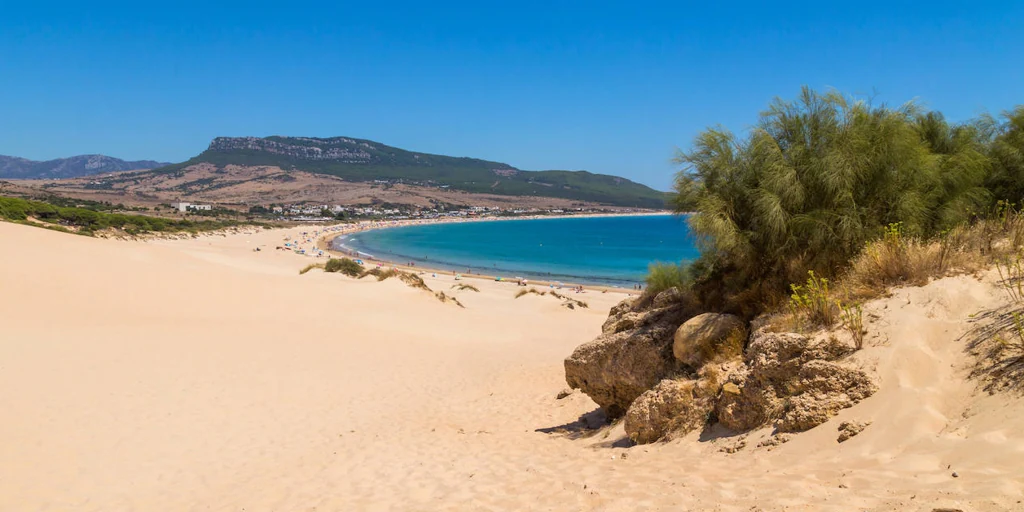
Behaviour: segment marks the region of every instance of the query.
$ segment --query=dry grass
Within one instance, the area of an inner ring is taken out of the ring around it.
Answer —
[[[532,288],[520,290],[515,296],[516,299],[529,294],[535,294],[540,296],[544,296],[548,292],[540,291],[531,287]]]
[[[299,274],[302,275],[308,272],[313,269],[318,268],[322,269],[325,267],[324,264],[314,263],[308,265],[299,271]]]
[[[859,256],[852,261],[851,268],[841,280],[848,300],[882,297],[890,287],[907,285],[922,286],[932,279],[976,272],[995,263],[1002,263],[1005,270],[1020,260],[1019,252],[1024,239],[1024,214],[1004,208],[997,211],[991,218],[955,228],[936,239],[928,241],[902,235],[897,226],[891,227],[882,239],[868,244]]]
[[[374,268],[364,272],[358,276],[360,279],[367,276],[375,276],[378,282],[394,277],[398,277],[403,282],[411,287],[433,292],[426,284],[420,276],[415,274],[394,269],[386,269]]]
[[[1024,301],[1024,262],[1021,255],[1018,253],[996,261],[996,266],[1000,279],[999,283],[1012,301],[1018,303]]]
[[[475,292],[479,292],[478,288],[472,285],[466,284],[454,284],[451,288],[458,291],[462,291],[467,290]]]
[[[975,364],[971,376],[984,381],[984,389],[990,392],[1009,391],[1024,392],[1024,314],[1012,306],[988,311],[972,316],[970,322],[976,325],[965,334],[969,353],[974,356]]]
[[[443,291],[439,291],[435,295],[442,303],[446,303],[451,302],[455,304],[461,308],[466,308],[455,296],[446,295]]]
[[[851,333],[858,348],[863,346],[865,332],[860,304],[865,301],[886,296],[894,286],[923,286],[931,280],[949,276],[974,273],[995,265],[1000,273],[1000,284],[1013,302],[1024,303],[1024,213],[1000,205],[988,218],[955,228],[932,240],[923,240],[905,235],[897,224],[890,226],[881,239],[868,243],[862,252],[852,261],[849,269],[830,290],[827,281],[811,278],[805,286],[795,286],[788,311],[774,315],[767,324],[771,330],[800,331],[833,325],[837,318]]]

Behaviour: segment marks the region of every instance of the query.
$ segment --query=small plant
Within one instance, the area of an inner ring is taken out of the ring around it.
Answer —
[[[351,277],[359,277],[363,272],[363,268],[360,264],[349,258],[330,258],[324,266],[325,272],[333,273],[338,272]]]
[[[434,295],[443,303],[451,302],[462,308],[466,308],[457,298],[453,296],[447,295],[443,292],[438,292]]]
[[[313,263],[308,265],[299,271],[299,274],[302,275],[306,273],[315,268],[324,268],[324,265],[322,264]]]
[[[856,349],[859,350],[863,348],[864,338],[866,331],[863,324],[863,310],[861,304],[844,305],[837,301],[836,303],[841,311],[841,315],[842,325],[850,331],[853,336]]]
[[[460,291],[468,290],[476,292],[480,292],[478,288],[472,285],[466,284],[456,284],[450,288]]]
[[[516,300],[517,299],[528,294],[535,294],[541,296],[545,295],[547,292],[540,291],[535,288],[530,287],[532,288],[520,290],[515,296]]]
[[[664,291],[674,287],[681,289],[689,288],[692,282],[687,269],[688,267],[682,264],[660,263],[654,263],[649,266],[648,274],[645,280],[646,284],[645,294],[652,297]]]
[[[814,326],[830,327],[836,323],[836,305],[829,297],[829,279],[817,277],[813,271],[808,271],[809,278],[804,286],[791,285],[792,292],[789,305],[794,315],[802,316]]]
[[[996,262],[996,266],[1000,277],[1000,284],[1009,296],[1011,300],[1018,303],[1024,301],[1024,261],[1022,261],[1021,255],[1018,253]]]
[[[372,276],[376,277],[377,281],[383,281],[391,277],[398,275],[397,271],[393,269],[389,269],[373,268],[374,269],[367,270],[361,273],[359,276],[360,279],[367,276]]]

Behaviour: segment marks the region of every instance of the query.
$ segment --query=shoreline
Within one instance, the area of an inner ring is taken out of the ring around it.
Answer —
[[[332,256],[349,258],[356,257],[370,263],[384,265],[406,271],[429,273],[440,275],[460,275],[463,279],[468,278],[497,281],[500,276],[505,283],[505,277],[486,273],[463,273],[453,270],[426,266],[402,264],[353,249],[354,254],[336,250],[333,246],[333,240],[341,236],[393,228],[453,223],[477,222],[518,221],[553,219],[656,216],[673,215],[671,211],[659,212],[635,212],[616,214],[611,213],[568,215],[536,215],[508,218],[485,217],[481,218],[459,218],[423,219],[391,221],[386,225],[372,225],[361,229],[341,230],[317,236],[316,248]],[[579,287],[586,289],[604,292],[610,291],[619,292],[637,292],[641,290],[611,285],[540,279],[528,279],[527,288],[534,286],[550,287],[557,289]],[[515,283],[514,279],[507,279],[507,282]]]

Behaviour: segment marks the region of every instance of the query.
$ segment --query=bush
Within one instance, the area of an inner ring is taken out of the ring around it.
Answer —
[[[678,155],[677,162],[686,166],[677,177],[675,203],[680,212],[697,212],[688,219],[701,248],[700,270],[695,288],[707,308],[754,315],[786,294],[787,284],[802,280],[810,269],[823,278],[836,277],[869,242],[883,236],[887,227],[897,222],[906,235],[925,239],[971,218],[971,212],[984,209],[992,197],[983,185],[992,163],[985,155],[986,132],[973,125],[949,125],[940,114],[924,112],[912,103],[895,109],[851,100],[835,92],[820,94],[805,88],[797,101],[775,100],[746,138],[740,139],[724,129],[711,129],[697,136],[692,150]]]
[[[685,289],[689,288],[691,281],[688,270],[688,267],[682,264],[658,263],[654,263],[649,266],[648,274],[645,280],[646,284],[645,294],[652,297],[662,292],[671,288],[676,287],[680,289]]]
[[[324,267],[325,272],[333,273],[338,272],[351,277],[358,277],[362,274],[364,269],[360,264],[349,258],[332,258],[327,261]]]
[[[88,207],[84,208],[58,205],[67,204],[75,204],[71,200],[60,198],[52,198],[57,204],[11,197],[0,197],[0,218],[15,221],[23,221],[32,216],[44,222],[78,228],[78,233],[90,235],[97,231],[108,229],[120,229],[130,234],[149,232],[195,232],[235,226],[240,223],[229,221],[201,221],[175,220],[149,216],[112,213],[97,210],[92,208],[112,208],[101,203],[82,201]]]

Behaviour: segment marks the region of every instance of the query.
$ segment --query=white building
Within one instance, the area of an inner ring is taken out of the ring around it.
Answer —
[[[208,211],[212,210],[212,205],[205,205],[193,204],[186,202],[179,202],[177,203],[172,203],[172,207],[176,209],[180,212],[185,213],[191,210],[194,211],[199,210]]]

